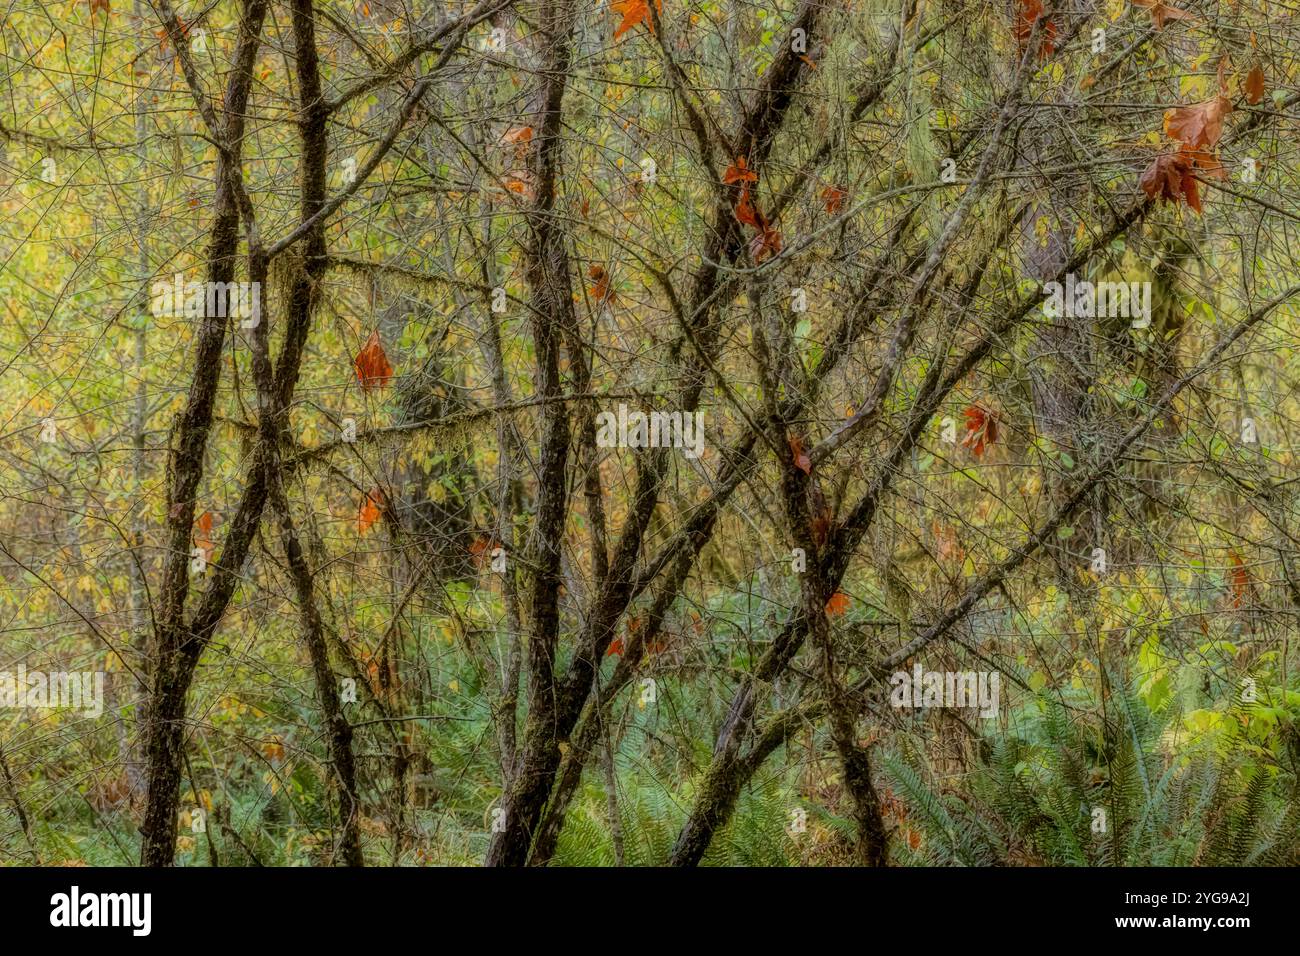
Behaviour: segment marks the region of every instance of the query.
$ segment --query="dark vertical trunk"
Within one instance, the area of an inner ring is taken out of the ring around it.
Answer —
[[[177,819],[183,758],[186,699],[192,672],[189,653],[182,649],[173,649],[155,661],[145,749],[148,793],[143,824],[142,865],[152,867],[166,867],[174,864]]]
[[[487,865],[524,866],[536,825],[545,805],[560,759],[555,662],[559,625],[559,594],[562,581],[561,556],[567,508],[568,410],[560,398],[564,390],[559,371],[562,329],[573,325],[569,267],[564,234],[553,216],[562,151],[562,108],[571,54],[574,8],[570,0],[547,0],[540,10],[540,26],[545,55],[535,150],[529,160],[537,194],[528,218],[531,235],[526,270],[534,307],[531,314],[540,396],[549,399],[541,413],[538,508],[526,562],[531,569],[529,656],[529,709],[524,742],[516,776],[505,798],[505,830],[494,834],[486,859]]]
[[[145,739],[147,793],[141,857],[145,866],[171,866],[174,860],[187,694],[200,655],[227,601],[245,552],[235,548],[232,565],[217,574],[223,587],[211,586],[206,597],[220,606],[215,614],[207,600],[191,624],[185,621],[192,530],[198,486],[204,470],[204,456],[214,411],[227,318],[206,316],[199,330],[194,358],[194,373],[185,409],[175,421],[169,441],[168,476],[167,549],[159,592],[159,608]],[[240,215],[233,181],[237,179],[252,70],[267,6],[266,0],[247,0],[241,14],[239,40],[225,97],[224,148],[217,163],[214,223],[209,237],[207,281],[226,283],[234,279]],[[260,496],[255,510],[260,514]]]

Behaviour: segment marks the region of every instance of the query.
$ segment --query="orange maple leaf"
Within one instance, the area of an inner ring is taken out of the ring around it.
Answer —
[[[272,762],[281,762],[285,759],[286,753],[285,747],[279,737],[273,737],[262,742],[260,749],[262,753]]]
[[[647,0],[618,0],[611,4],[611,9],[623,17],[614,34],[614,39],[618,40],[623,34],[643,21],[652,34],[654,33],[653,23],[650,18]],[[656,0],[656,11],[662,14],[662,0]]]
[[[1192,21],[1196,18],[1191,14],[1168,4],[1161,0],[1134,0],[1135,5],[1149,9],[1153,25],[1158,30],[1162,30],[1168,21],[1175,20],[1183,20]]]
[[[743,157],[737,157],[734,162],[727,167],[722,180],[724,184],[728,184],[752,182],[757,183],[759,174],[747,166],[747,158]]]
[[[615,297],[610,282],[610,277],[607,271],[599,264],[593,264],[589,267],[588,276],[595,281],[595,285],[589,288],[589,294],[598,301],[604,303],[612,303]]]
[[[378,488],[370,491],[358,512],[357,525],[359,534],[365,534],[381,516],[381,510],[380,505],[383,499],[382,493]]]
[[[1164,117],[1164,130],[1167,135],[1193,149],[1214,149],[1222,135],[1224,118],[1232,109],[1231,103],[1226,96],[1220,95],[1209,100],[1190,106],[1173,108],[1166,111]]]
[[[393,370],[381,343],[378,331],[374,330],[365,345],[354,359],[354,369],[363,391],[369,391],[386,386],[392,378]]]
[[[504,185],[507,191],[513,193],[529,198],[530,196],[530,190],[528,184],[520,178],[516,178],[512,177],[505,180]]]
[[[840,591],[836,591],[826,603],[825,608],[825,613],[829,616],[839,616],[846,613],[851,604],[851,600],[848,595]]]
[[[500,138],[500,146],[505,147],[513,147],[516,161],[521,162],[525,161],[533,136],[533,128],[530,126],[510,127]]]
[[[760,231],[750,242],[750,252],[756,262],[761,262],[770,256],[779,254],[782,249],[782,237],[780,231],[770,226],[760,214],[759,218],[761,222]]]
[[[1142,174],[1138,183],[1147,196],[1176,204],[1181,198],[1191,208],[1199,213],[1202,211],[1196,180],[1192,171],[1192,159],[1189,153],[1181,151],[1177,153],[1168,153],[1158,156]]]
[[[982,457],[987,447],[996,441],[998,433],[996,417],[993,412],[978,405],[970,405],[964,411],[966,433],[961,445],[969,448],[975,457]]]
[[[803,449],[801,437],[795,435],[789,435],[788,440],[789,446],[792,453],[795,466],[801,470],[806,474],[811,474],[812,464],[810,459]]]
[[[1035,23],[1044,16],[1045,11],[1041,0],[1019,0],[1013,31],[1019,47],[1023,51],[1033,33]],[[1049,19],[1044,21],[1040,35],[1038,54],[1041,60],[1055,52],[1054,41],[1057,35],[1055,22]]]
[[[827,213],[833,215],[837,213],[841,210],[846,195],[845,191],[837,186],[832,185],[824,188],[821,193],[821,199],[822,199]]]
[[[621,638],[615,638],[611,643],[608,648],[605,655],[606,657],[620,655],[624,654],[624,645]]]
[[[1261,65],[1256,63],[1248,73],[1243,85],[1243,90],[1248,104],[1253,105],[1257,104],[1262,100],[1265,90],[1265,77]]]
[[[205,560],[209,560],[214,549],[214,545],[211,539],[214,523],[214,516],[210,511],[205,511],[195,520],[193,537],[195,546],[203,550]]]
[[[525,144],[530,142],[533,136],[533,130],[531,126],[524,126],[520,127],[513,127],[507,130],[502,136],[501,141],[503,145],[512,145]]]
[[[735,208],[735,213],[738,221],[755,229],[761,229],[759,215],[751,202],[749,188],[747,184],[742,187],[741,193]]]
[[[1232,595],[1232,606],[1237,609],[1242,607],[1251,590],[1251,579],[1250,574],[1243,561],[1236,551],[1231,551],[1230,558],[1232,566],[1229,576]]]
[[[478,568],[482,568],[486,563],[492,547],[492,539],[484,535],[477,535],[471,543],[469,549],[472,562]]]

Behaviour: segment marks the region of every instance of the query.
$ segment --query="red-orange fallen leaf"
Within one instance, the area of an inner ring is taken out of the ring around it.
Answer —
[[[1228,172],[1216,153],[1212,151],[1184,148],[1181,152],[1194,169],[1199,170],[1202,176],[1213,179],[1224,180],[1228,179]]]
[[[502,135],[501,142],[506,145],[515,145],[526,144],[530,142],[533,136],[533,130],[531,126],[524,126],[520,127],[513,127],[509,129]]]
[[[825,209],[827,213],[833,215],[837,213],[841,210],[846,194],[845,190],[833,185],[823,188],[821,195]]]
[[[764,261],[768,257],[779,254],[782,249],[782,237],[780,231],[768,225],[760,214],[759,218],[762,223],[759,233],[750,240],[750,252],[756,263]]]
[[[615,296],[611,288],[609,274],[600,264],[592,264],[588,270],[589,277],[595,281],[595,285],[589,288],[589,293],[597,302],[608,303],[613,301]]]
[[[920,832],[914,829],[908,829],[906,838],[909,846],[912,850],[916,850],[920,847],[922,840]]]
[[[368,391],[386,386],[392,378],[393,371],[376,330],[372,332],[365,345],[354,359],[354,369],[363,390]]]
[[[1013,31],[1019,48],[1023,52],[1033,33],[1035,23],[1045,15],[1042,0],[1019,0]],[[1057,35],[1055,22],[1049,19],[1043,23],[1039,33],[1039,44],[1038,55],[1040,59],[1048,57],[1055,52],[1054,41]]]
[[[212,539],[212,534],[214,523],[214,516],[210,511],[205,511],[195,519],[193,535],[194,545],[203,550],[205,559],[210,559],[214,546]]]
[[[742,187],[740,197],[735,208],[735,213],[738,221],[755,229],[762,229],[757,211],[751,202],[749,188],[747,184]]]
[[[1256,63],[1248,73],[1243,85],[1243,89],[1248,104],[1253,105],[1257,104],[1262,100],[1265,90],[1265,77],[1261,65]]]
[[[1162,30],[1168,21],[1175,20],[1195,20],[1194,16],[1187,12],[1169,5],[1162,0],[1134,0],[1135,5],[1149,9],[1153,26],[1158,30]]]
[[[844,614],[848,609],[851,603],[849,596],[843,592],[837,590],[826,603],[825,607],[825,611],[828,616],[839,616]]]
[[[795,466],[807,474],[811,474],[811,460],[805,452],[803,448],[801,438],[795,434],[788,437],[788,442],[792,453]]]
[[[286,755],[285,747],[277,736],[263,742],[260,749],[265,757],[272,762],[280,762],[284,760]]]
[[[516,162],[522,163],[526,161],[533,135],[533,128],[529,126],[510,127],[501,137],[500,144],[504,147],[513,147]]]
[[[471,543],[469,549],[471,560],[477,568],[481,568],[487,563],[492,547],[492,539],[484,535],[477,535]]]
[[[987,447],[996,442],[998,433],[996,416],[993,412],[978,405],[970,405],[964,411],[966,433],[961,445],[969,448],[975,457],[982,457]]]
[[[383,500],[381,490],[375,489],[370,492],[358,511],[357,524],[359,534],[365,534],[381,516],[380,504]]]
[[[1231,103],[1226,96],[1220,95],[1196,105],[1167,109],[1164,118],[1164,129],[1166,134],[1193,149],[1214,149],[1222,135],[1224,118],[1232,109]]]
[[[606,657],[620,655],[624,654],[624,646],[622,638],[615,638],[611,643],[608,648],[605,655]]]
[[[1192,158],[1186,151],[1173,154],[1162,154],[1155,159],[1140,177],[1139,184],[1147,196],[1176,204],[1182,199],[1190,207],[1199,213],[1202,209],[1196,181],[1192,171]]]
[[[614,39],[618,40],[623,34],[643,21],[652,34],[654,33],[653,23],[650,18],[647,0],[618,0],[610,5],[612,10],[623,17],[614,34]],[[662,14],[662,0],[656,0],[656,11]]]
[[[109,0],[88,0],[89,4],[89,11],[92,18],[97,10],[102,9],[106,16],[111,14]]]
[[[728,184],[751,182],[758,182],[758,174],[747,167],[747,158],[743,157],[737,157],[732,164],[727,167],[722,182]]]
[[[766,218],[754,205],[751,198],[750,184],[757,182],[757,174],[748,168],[744,157],[738,157],[735,162],[727,168],[723,178],[724,184],[740,184],[740,193],[735,206],[735,214],[739,222],[754,229],[758,233],[750,241],[750,252],[757,263],[769,257],[780,253],[782,246],[781,232],[770,225]]]
[[[1232,565],[1229,575],[1232,595],[1232,607],[1238,609],[1242,607],[1251,590],[1251,576],[1242,559],[1234,550],[1230,554],[1230,561]]]

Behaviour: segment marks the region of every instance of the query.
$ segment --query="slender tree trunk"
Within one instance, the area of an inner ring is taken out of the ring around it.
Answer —
[[[570,432],[559,367],[562,326],[571,325],[573,308],[565,235],[553,217],[562,152],[563,106],[575,18],[572,0],[546,0],[540,10],[540,28],[547,55],[540,92],[540,118],[531,165],[537,194],[529,219],[532,236],[528,256],[527,274],[535,306],[531,314],[538,369],[538,392],[549,400],[541,412],[542,438],[537,516],[530,543],[528,564],[533,574],[530,598],[529,675],[529,710],[523,750],[515,778],[507,795],[505,830],[493,835],[486,861],[488,865],[523,866],[560,760],[555,659],[559,626],[559,593],[562,582],[561,555],[567,506],[567,455]]]
[[[132,551],[126,556],[130,583],[131,642],[141,664],[138,670],[147,682],[149,673],[148,595],[145,574],[145,538],[144,477],[146,468],[147,408],[147,345],[149,324],[152,319],[149,308],[149,281],[152,275],[149,240],[152,213],[148,189],[148,159],[145,91],[137,91],[134,102],[137,165],[140,194],[137,228],[139,303],[136,315],[134,354],[136,382],[131,432],[133,513],[131,519]],[[136,733],[126,755],[126,772],[132,794],[139,792],[143,783],[139,746],[142,736],[138,731],[147,725],[148,684],[132,687],[132,693],[140,702],[135,709]],[[133,0],[133,16],[138,30],[144,32],[145,16],[141,0]]]
[[[147,800],[143,826],[142,864],[151,867],[166,867],[174,864],[177,820],[183,758],[186,699],[193,670],[186,648],[174,648],[158,656],[154,663],[146,740]]]
[[[312,575],[295,530],[289,502],[284,489],[278,453],[267,455],[267,481],[273,506],[278,514],[280,534],[302,621],[303,636],[309,651],[318,696],[326,726],[329,757],[338,793],[341,836],[338,852],[346,866],[364,866],[364,861],[360,841],[360,809],[352,744],[353,732],[343,710],[334,673],[329,660],[328,645],[313,590]],[[263,331],[257,349],[263,354],[264,378],[258,385],[269,394],[272,388],[269,360],[265,358],[266,337]],[[278,408],[276,417],[284,411]]]
[[[193,377],[185,409],[174,422],[168,449],[167,546],[159,592],[159,609],[145,738],[147,792],[141,858],[145,866],[170,866],[174,862],[187,695],[201,652],[212,635],[233,590],[233,583],[260,515],[264,495],[258,481],[246,487],[243,507],[222,557],[231,565],[217,569],[198,613],[187,623],[184,610],[189,588],[190,550],[198,486],[204,470],[204,456],[213,417],[228,319],[224,317],[204,317],[198,330]],[[208,246],[208,282],[228,283],[234,280],[240,216],[234,183],[238,180],[244,122],[254,61],[268,0],[247,0],[241,13],[240,34],[225,98],[224,148],[217,163],[215,213]],[[184,42],[166,0],[159,4],[175,44]],[[211,126],[218,123],[208,103],[199,110]]]

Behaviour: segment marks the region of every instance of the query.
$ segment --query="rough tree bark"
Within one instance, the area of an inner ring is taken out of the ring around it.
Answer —
[[[164,558],[145,739],[147,793],[141,859],[146,866],[170,866],[174,860],[184,737],[186,699],[194,670],[220,614],[198,614],[188,625],[185,619],[192,530],[198,485],[204,470],[204,456],[212,420],[228,318],[208,316],[202,320],[195,349],[193,377],[185,408],[174,424],[168,450],[167,547]],[[240,221],[238,182],[247,104],[267,0],[246,0],[241,14],[238,44],[224,99],[223,123],[207,103],[200,107],[210,131],[221,143],[216,174],[215,212],[207,250],[207,281],[226,284],[234,280]],[[193,73],[182,28],[165,0],[158,5],[175,49]],[[224,577],[233,578],[244,557],[239,553],[237,563],[225,569]],[[219,570],[206,596],[215,596],[216,585],[223,576]]]
[[[539,96],[539,114],[530,163],[536,194],[527,218],[530,233],[526,273],[533,301],[530,313],[536,352],[539,396],[548,400],[542,410],[537,514],[525,561],[531,570],[528,674],[529,708],[516,775],[505,800],[505,826],[491,841],[486,861],[488,865],[523,865],[560,757],[555,662],[559,628],[559,594],[562,582],[561,557],[567,506],[567,465],[570,431],[559,366],[563,329],[574,324],[570,274],[564,233],[554,217],[562,152],[563,104],[571,53],[576,8],[570,0],[546,0],[541,7],[539,28],[546,50]]]

